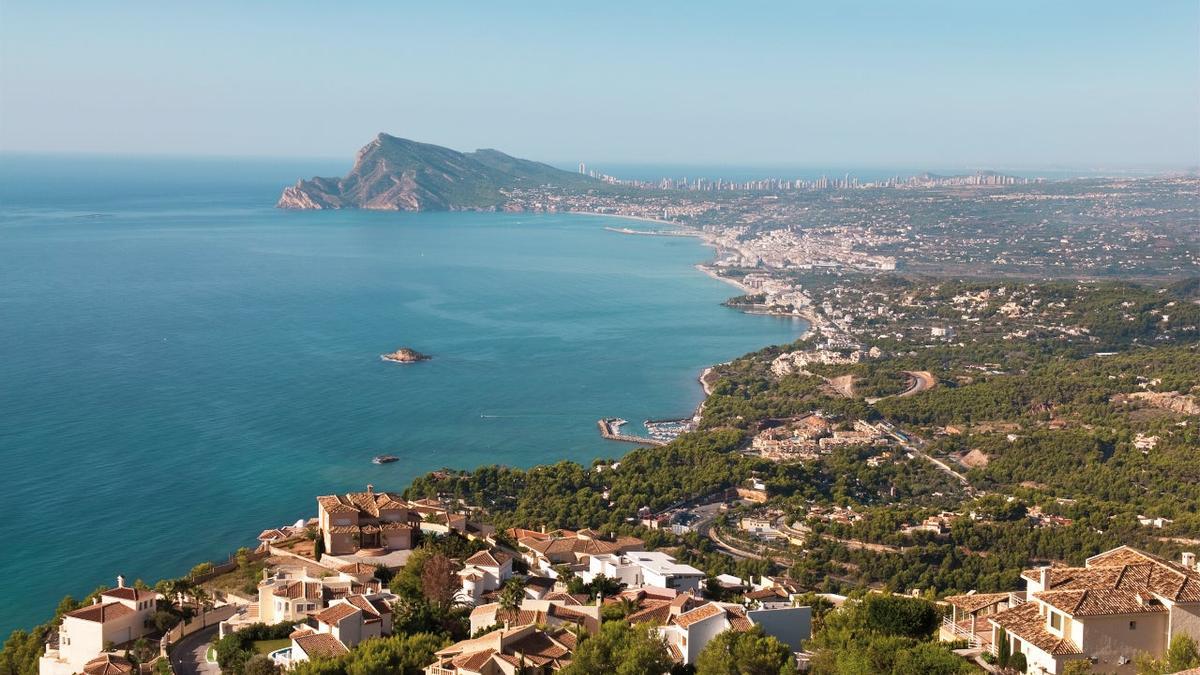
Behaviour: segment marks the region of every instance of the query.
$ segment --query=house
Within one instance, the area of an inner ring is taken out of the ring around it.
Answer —
[[[598,632],[602,621],[599,604],[584,604],[574,597],[560,592],[554,598],[537,600],[526,598],[516,610],[502,609],[498,603],[488,603],[474,608],[470,615],[470,634],[475,634],[484,629],[499,625],[512,627],[531,624],[552,627],[576,627],[590,634]]]
[[[392,611],[388,602],[380,595],[367,596],[359,594],[333,601],[325,610],[313,616],[317,624],[316,632],[329,633],[348,648],[352,648],[364,640],[386,636],[392,634]]]
[[[327,495],[318,497],[318,525],[326,553],[333,555],[353,554],[362,549],[390,551],[395,550],[406,550],[412,547],[414,524],[419,523],[419,517],[410,510],[407,503],[398,496],[387,492],[375,492],[372,485],[367,485],[366,492],[349,493],[345,495]]]
[[[751,516],[743,517],[739,523],[739,529],[756,536],[771,537],[777,536],[778,534],[771,517],[755,515]]]
[[[777,638],[793,651],[798,651],[803,641],[811,638],[811,607],[790,607],[775,609],[747,610],[739,605],[726,603],[708,602],[689,609],[687,603],[676,603],[683,611],[675,611],[673,607],[665,624],[658,629],[668,646],[675,661],[684,665],[693,664],[710,640],[725,631],[746,631],[757,625],[761,627],[764,633]]]
[[[972,591],[966,594],[946,597],[945,601],[951,608],[951,615],[944,618],[939,637],[944,641],[966,640],[972,647],[982,647],[990,651],[992,638],[991,616],[1024,602],[1025,594],[1005,592],[995,593],[978,593]]]
[[[438,651],[434,662],[425,668],[426,675],[538,675],[556,671],[569,664],[578,638],[568,630],[561,628],[543,630],[534,625],[524,625],[519,627],[498,629],[477,638],[462,641]]]
[[[391,595],[385,592],[378,579],[360,580],[366,575],[355,568],[355,572],[341,572],[318,577],[303,567],[277,567],[274,574],[264,571],[258,586],[258,608],[257,621],[269,624],[284,621],[304,621],[328,607],[335,599],[358,595],[377,595],[390,599]],[[222,626],[221,635],[237,630],[240,626]]]
[[[309,630],[297,630],[291,634],[291,647],[288,662],[293,663],[311,660],[315,658],[335,658],[348,653],[349,649],[330,633],[316,632]]]
[[[629,588],[638,588],[649,586],[671,589],[682,592],[698,590],[705,576],[704,572],[690,565],[677,563],[675,558],[660,552],[631,551],[623,554],[597,554],[589,557],[587,570],[580,573],[579,577],[589,584],[600,575],[617,580]]]
[[[88,662],[84,667],[83,671],[84,675],[123,675],[127,673],[133,673],[137,667],[128,659],[114,654],[105,653]]]
[[[469,557],[464,563],[464,568],[458,572],[462,582],[461,597],[473,604],[478,604],[487,593],[500,589],[507,580],[512,577],[512,556],[500,551],[482,550]]]
[[[553,567],[560,564],[573,565],[584,564],[589,556],[643,550],[644,544],[640,538],[624,536],[613,538],[604,537],[590,531],[574,532],[561,530],[556,533],[528,535],[518,539],[518,543],[526,550],[524,557],[532,569],[553,574]]]
[[[64,614],[57,633],[57,642],[49,643],[39,661],[39,675],[66,675],[82,672],[90,665],[94,671],[100,668],[120,668],[121,664],[105,655],[105,645],[110,643],[120,648],[144,636],[151,631],[151,620],[156,610],[159,595],[151,590],[126,587],[124,577],[118,575],[116,588],[103,591],[91,604]],[[99,664],[104,659],[109,665]]]
[[[1031,673],[1062,673],[1068,661],[1088,658],[1099,672],[1134,673],[1133,658],[1143,652],[1160,659],[1174,636],[1184,634],[1200,641],[1200,575],[1194,554],[1184,552],[1178,564],[1124,545],[1087,559],[1084,567],[1043,567],[1022,572],[1027,585],[1024,602],[1014,595],[1016,604],[986,617],[992,629],[991,651],[997,651],[1000,631],[1005,631],[1010,651],[1024,653]]]

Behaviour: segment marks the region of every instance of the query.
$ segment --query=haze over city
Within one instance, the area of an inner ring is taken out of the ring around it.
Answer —
[[[280,3],[10,2],[0,7],[0,150],[25,152],[342,157],[381,130],[465,150],[488,146],[555,163],[645,162],[681,164],[1130,168],[1178,168],[1196,165],[1200,136],[1200,43],[1196,2],[1076,2],[732,3],[700,2],[519,3],[500,6],[363,2],[332,5]]]

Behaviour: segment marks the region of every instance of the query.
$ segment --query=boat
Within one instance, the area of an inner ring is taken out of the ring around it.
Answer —
[[[399,461],[399,457],[392,455],[379,455],[372,458],[372,463],[379,465]]]

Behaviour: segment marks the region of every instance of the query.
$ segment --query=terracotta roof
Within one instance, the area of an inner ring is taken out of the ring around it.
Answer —
[[[961,595],[949,596],[945,598],[946,602],[967,613],[971,613],[1009,599],[1009,593],[972,593]]]
[[[314,582],[293,581],[283,586],[275,588],[272,595],[294,599],[298,598],[313,599],[318,599],[323,597],[322,588],[321,584]]]
[[[329,606],[314,616],[317,621],[330,625],[335,625],[344,619],[361,611],[360,609],[350,604],[344,603],[340,603]]]
[[[723,609],[714,603],[708,603],[697,608],[676,616],[672,621],[672,623],[681,627],[686,628],[693,624],[718,615],[722,613]]]
[[[492,649],[486,649],[478,652],[466,653],[453,659],[452,662],[457,669],[475,672],[481,672],[483,667],[492,657],[496,652]]]
[[[120,656],[109,654],[104,654],[87,662],[84,667],[83,672],[87,675],[115,675],[133,672],[134,668],[133,664],[128,660]]]
[[[310,657],[335,657],[350,651],[330,633],[311,633],[306,635],[292,638],[293,642],[306,654]]]
[[[542,540],[549,539],[550,535],[543,533],[539,531],[520,528],[509,528],[504,532],[512,539],[519,542],[523,539]]]
[[[772,587],[771,588],[763,589],[747,593],[743,596],[748,599],[754,600],[787,599],[788,595],[783,589]]]
[[[361,594],[356,594],[346,598],[347,601],[367,614],[373,615],[379,617],[383,614],[391,614],[391,609],[385,601],[381,599],[372,600]]]
[[[121,587],[108,590],[101,592],[102,597],[110,597],[132,601],[138,601],[153,600],[159,596],[155,591],[148,589],[141,589],[130,587]]]
[[[1047,583],[1043,590],[1084,590],[1111,589],[1147,594],[1153,593],[1175,602],[1200,602],[1200,573],[1186,568],[1153,555],[1123,546],[1087,559],[1087,567],[1053,567],[1046,570]],[[1022,576],[1028,580],[1040,582],[1042,569],[1024,570]]]
[[[349,504],[343,503],[339,497],[335,495],[317,496],[318,505],[328,513],[347,513],[358,512],[357,508]]]
[[[754,624],[750,621],[743,608],[738,606],[727,606],[724,607],[730,625],[730,629],[737,632],[743,632],[751,630]]]
[[[1004,628],[1007,632],[1028,642],[1043,651],[1053,655],[1067,655],[1083,653],[1071,640],[1054,635],[1045,628],[1045,618],[1039,612],[1037,603],[1028,602],[989,616],[990,623]]]
[[[669,643],[668,646],[671,657],[673,661],[678,662],[682,662],[684,657],[682,652],[678,646],[672,643]]]
[[[1035,593],[1033,597],[1072,616],[1093,616],[1155,612],[1163,612],[1167,609],[1153,596],[1136,592],[1102,588],[1094,589],[1050,591]]]
[[[509,555],[500,551],[493,551],[485,549],[478,552],[468,558],[465,562],[466,565],[495,567],[499,567],[513,558]]]
[[[368,573],[375,574],[379,569],[374,565],[361,562],[357,562],[346,565],[337,568],[337,571],[349,574],[356,575]]]
[[[670,601],[660,600],[654,601],[647,601],[642,609],[632,613],[625,618],[630,624],[649,622],[666,623],[670,617],[671,611],[671,605]]]
[[[115,602],[95,603],[79,609],[66,613],[65,616],[78,619],[103,623],[133,614],[136,611],[121,603]]]
[[[508,645],[508,651],[522,656],[538,665],[557,659],[569,656],[570,651],[565,645],[551,637],[548,633],[538,630]]]

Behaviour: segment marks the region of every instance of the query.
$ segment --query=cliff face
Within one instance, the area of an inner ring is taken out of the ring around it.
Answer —
[[[601,181],[536,162],[515,158],[495,150],[480,150],[470,153],[462,153],[443,147],[380,134],[377,138],[359,151],[353,169],[343,178],[317,178],[302,180],[284,190],[277,204],[279,208],[302,209],[327,209],[350,208],[414,211],[437,210],[497,210],[505,204],[503,189],[552,185],[567,188],[595,188],[603,185]]]

